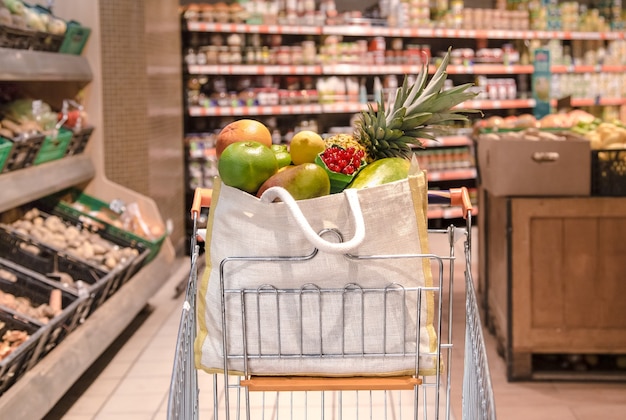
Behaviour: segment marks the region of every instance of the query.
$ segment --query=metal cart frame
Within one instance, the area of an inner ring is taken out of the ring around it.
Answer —
[[[249,418],[343,418],[357,420],[361,418],[421,419],[426,420],[451,419],[451,354],[452,350],[453,290],[457,242],[462,239],[465,281],[465,333],[464,370],[462,390],[462,418],[468,420],[496,420],[495,406],[479,311],[471,271],[471,241],[472,209],[467,189],[461,188],[448,191],[429,192],[429,203],[462,205],[466,226],[462,228],[451,226],[447,229],[429,229],[429,235],[446,235],[450,248],[449,254],[444,256],[430,254],[391,256],[387,255],[371,256],[366,258],[428,258],[437,268],[438,280],[434,287],[403,290],[403,293],[417,293],[418,315],[422,293],[435,293],[435,326],[438,338],[435,356],[436,373],[432,376],[419,376],[420,351],[415,352],[415,373],[409,376],[336,378],[304,377],[255,377],[248,372],[247,360],[268,355],[247,354],[244,347],[244,354],[229,357],[243,357],[244,372],[234,375],[229,372],[227,357],[224,358],[224,374],[212,374],[213,419]],[[179,327],[168,402],[168,419],[199,419],[198,373],[195,366],[194,347],[197,325],[195,304],[199,264],[198,223],[201,208],[210,206],[211,190],[199,188],[196,192],[192,208],[193,232],[191,243],[191,267]],[[270,286],[247,291],[257,298],[265,293],[303,293],[303,289],[278,291]],[[314,293],[339,293],[344,295],[360,287],[351,282],[346,288],[317,291]],[[223,296],[229,293],[244,293],[226,289],[221,278]],[[254,257],[232,257],[233,260],[255,261]],[[327,355],[323,357],[337,357],[339,361],[346,354]],[[295,357],[322,357],[322,353],[311,356],[299,354]],[[386,290],[367,290],[385,296]],[[226,356],[226,328],[224,328],[224,352]],[[270,357],[294,357],[278,354]],[[386,357],[398,356],[385,353]]]

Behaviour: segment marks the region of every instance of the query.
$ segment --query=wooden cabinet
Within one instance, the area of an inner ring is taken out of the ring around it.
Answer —
[[[480,289],[489,329],[496,334],[501,352],[506,361],[508,380],[535,378],[545,376],[533,362],[535,355],[605,355],[626,354],[626,306],[622,303],[626,292],[626,197],[522,197],[496,197],[481,189],[480,196],[481,218],[479,271],[481,275]]]

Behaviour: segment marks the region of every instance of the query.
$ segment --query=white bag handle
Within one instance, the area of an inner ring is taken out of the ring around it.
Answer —
[[[365,238],[365,224],[356,189],[347,189],[343,191],[348,201],[350,209],[352,213],[355,225],[355,230],[354,235],[349,241],[336,243],[327,241],[321,237],[312,228],[293,197],[287,190],[281,187],[270,187],[260,196],[261,202],[272,203],[277,197],[287,206],[305,237],[319,250],[324,252],[336,254],[343,254],[348,253],[353,250],[361,244]]]

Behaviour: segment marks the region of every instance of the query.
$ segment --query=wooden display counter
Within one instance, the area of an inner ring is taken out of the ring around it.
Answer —
[[[507,376],[509,380],[547,377],[532,363],[536,355],[626,355],[626,306],[623,302],[626,295],[626,197],[496,197],[481,189],[479,195],[481,212],[479,216],[479,269],[480,277],[479,290],[488,327],[497,337],[501,352],[507,364]],[[605,376],[626,376],[626,370],[601,372]]]

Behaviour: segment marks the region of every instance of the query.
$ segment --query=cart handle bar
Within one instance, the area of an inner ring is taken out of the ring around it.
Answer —
[[[452,188],[448,190],[428,191],[428,198],[429,204],[442,204],[456,206],[461,206],[463,210],[463,218],[467,218],[468,213],[473,209],[467,188],[465,187],[461,187],[459,188]],[[208,188],[196,188],[191,209],[191,215],[192,219],[198,217],[202,208],[211,206],[212,189]]]
[[[440,204],[456,206],[461,206],[463,211],[463,218],[467,219],[468,215],[473,209],[468,190],[465,186],[458,188],[452,188],[448,190],[428,190],[428,200],[429,204]]]

